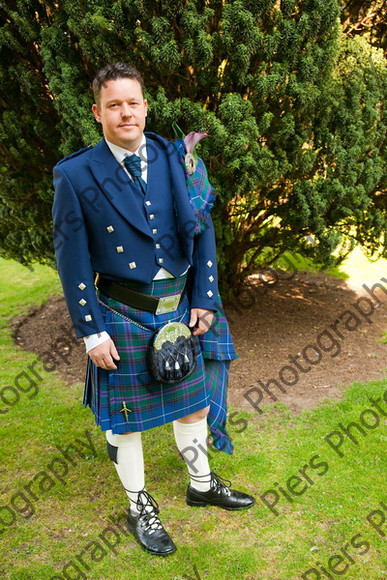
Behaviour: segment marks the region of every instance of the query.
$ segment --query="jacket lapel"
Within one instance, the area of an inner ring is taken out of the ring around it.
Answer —
[[[149,141],[149,138],[146,138],[147,154],[147,190],[151,191],[154,183],[156,182],[156,176],[158,172],[157,161],[158,163],[158,152],[155,148],[155,145]]]
[[[146,235],[151,236],[145,215],[143,194],[139,190],[132,182],[124,170],[115,159],[103,138],[93,149],[93,154],[89,162],[90,169],[100,188],[103,194],[115,208],[128,222]]]

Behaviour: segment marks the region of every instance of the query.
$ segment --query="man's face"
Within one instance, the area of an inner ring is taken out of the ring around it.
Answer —
[[[124,78],[108,81],[102,88],[100,94],[100,101],[98,105],[94,104],[92,108],[96,121],[102,124],[105,139],[112,143],[130,151],[135,151],[139,146],[141,142],[147,114],[147,101],[143,98],[141,86],[136,79]]]

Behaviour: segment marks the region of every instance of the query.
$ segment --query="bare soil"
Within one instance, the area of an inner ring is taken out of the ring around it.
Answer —
[[[387,295],[380,290],[376,294],[381,302],[358,301],[360,296],[369,296],[364,290],[351,287],[350,282],[324,274],[314,274],[300,271],[293,276],[280,272],[272,285],[264,285],[258,276],[253,276],[236,302],[224,304],[239,357],[231,366],[229,396],[229,403],[238,408],[253,410],[252,404],[245,396],[250,389],[255,388],[250,394],[253,403],[261,397],[260,406],[277,400],[286,404],[294,413],[315,406],[324,398],[341,398],[347,386],[356,381],[363,382],[385,378],[387,374],[387,345],[380,342],[387,325]],[[51,371],[55,369],[68,384],[84,381],[86,357],[82,340],[75,339],[63,297],[53,296],[43,305],[30,311],[27,316],[16,317],[11,323],[15,341],[22,349],[36,353]],[[356,304],[365,312],[364,317],[357,308]],[[269,383],[270,379],[275,379],[278,383]]]

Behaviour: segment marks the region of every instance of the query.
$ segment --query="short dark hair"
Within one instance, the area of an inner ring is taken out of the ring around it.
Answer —
[[[117,62],[106,66],[98,71],[93,81],[92,86],[95,102],[98,103],[101,90],[103,86],[105,87],[107,81],[120,79],[123,78],[128,78],[137,80],[141,87],[143,97],[145,98],[145,91],[144,82],[141,73],[134,67],[127,63]]]

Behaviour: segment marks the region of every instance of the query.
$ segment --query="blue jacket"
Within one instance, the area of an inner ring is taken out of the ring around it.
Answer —
[[[96,146],[83,149],[61,160],[54,168],[54,181],[55,193],[53,206],[54,240],[58,269],[70,315],[78,337],[102,332],[105,327],[96,296],[94,282],[96,272],[110,278],[150,283],[161,265],[176,277],[190,265],[193,283],[190,306],[215,310],[219,309],[217,278],[215,237],[211,218],[203,233],[194,236],[195,215],[186,188],[184,171],[172,144],[155,134],[146,132],[148,156],[148,181],[146,197],[141,193],[115,159],[103,138]],[[170,195],[160,204],[160,195],[166,196],[167,189]]]

